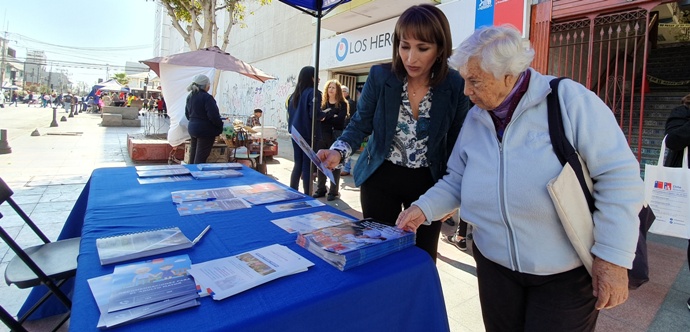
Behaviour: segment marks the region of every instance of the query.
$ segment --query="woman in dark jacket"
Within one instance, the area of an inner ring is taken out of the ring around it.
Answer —
[[[315,96],[314,87],[314,81],[315,67],[307,66],[302,68],[299,74],[295,89],[288,99],[288,131],[291,133],[294,127],[308,144],[312,145],[312,137],[315,142],[319,141],[321,137],[320,121],[324,118],[324,114],[317,105],[317,113],[314,115],[314,97],[318,106],[321,102],[321,93],[317,90]],[[310,183],[312,180],[310,169],[311,160],[301,149],[299,145],[293,140],[292,142],[293,146],[294,164],[290,180],[290,187],[299,191],[299,180],[302,179],[304,193],[311,196]],[[312,125],[315,127],[312,133]],[[312,120],[316,117],[316,121]]]
[[[666,123],[666,136],[665,141],[669,151],[663,166],[672,167],[682,167],[682,160],[684,153],[684,149],[690,145],[690,93],[681,99],[682,105],[673,109]],[[688,258],[688,262],[690,262],[690,241],[689,241],[687,254]],[[688,299],[687,306],[690,311],[690,299]]]
[[[389,225],[394,225],[402,207],[406,208],[446,173],[447,161],[468,110],[468,98],[463,95],[464,82],[457,71],[448,68],[447,61],[452,49],[451,31],[446,16],[436,6],[425,4],[410,7],[401,15],[396,24],[393,37],[392,65],[377,65],[372,67],[361,95],[357,102],[357,109],[343,133],[329,150],[319,150],[318,157],[332,168],[341,165],[362,142],[365,137],[370,135],[367,145],[356,163],[353,174],[356,186],[361,186],[360,196],[363,216],[373,218]],[[419,228],[416,237],[416,245],[428,252],[432,259],[436,259],[441,222]]]
[[[349,112],[348,103],[344,98],[340,82],[333,78],[325,83],[324,90],[326,94],[323,99],[320,107],[325,114],[324,118],[321,122],[321,139],[316,149],[328,149],[343,132],[345,121]],[[340,170],[336,168],[333,172],[335,183],[330,183],[327,191],[326,185],[327,176],[318,170],[317,187],[313,196],[314,198],[324,197],[328,191],[327,201],[332,201],[336,199],[339,194],[338,191],[340,175]]]
[[[223,123],[219,113],[218,107],[214,97],[207,93],[210,86],[210,81],[208,77],[204,75],[196,75],[187,90],[191,92],[186,99],[185,116],[189,120],[188,131],[191,137],[190,150],[190,164],[205,163],[211,151],[217,136],[220,135],[223,129]]]

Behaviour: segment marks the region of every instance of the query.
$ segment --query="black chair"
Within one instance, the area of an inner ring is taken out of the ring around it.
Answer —
[[[5,182],[0,178],[0,205],[7,202],[12,208],[43,242],[42,244],[24,248],[20,247],[2,226],[3,213],[0,213],[0,238],[17,254],[8,264],[5,271],[5,280],[8,285],[14,284],[21,289],[44,285],[48,288],[48,292],[27,311],[23,316],[16,320],[0,306],[0,318],[12,331],[25,331],[22,325],[26,319],[38,309],[51,295],[55,295],[67,309],[67,313],[59,320],[58,325],[52,330],[57,330],[70,316],[71,300],[59,287],[75,275],[81,237],[51,242],[36,225],[16,203],[12,198],[13,192]]]

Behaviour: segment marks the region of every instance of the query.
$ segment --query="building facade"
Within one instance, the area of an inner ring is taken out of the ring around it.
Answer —
[[[690,37],[690,1],[658,0],[504,0],[500,1],[480,0],[427,1],[413,0],[354,0],[338,7],[322,20],[320,48],[319,75],[322,83],[331,78],[336,78],[349,87],[354,98],[365,82],[369,68],[375,64],[389,62],[392,54],[392,33],[397,17],[411,5],[429,3],[437,5],[448,17],[455,47],[479,26],[509,23],[519,28],[538,53],[532,65],[541,72],[557,76],[568,76],[596,92],[612,109],[631,144],[631,148],[642,162],[648,162],[657,151],[663,132],[663,123],[668,114],[666,108],[661,109],[659,100],[675,102],[677,92],[670,94],[675,89],[686,89],[690,85],[684,68],[690,68],[689,58],[671,54],[670,62],[664,57],[675,50],[686,55]],[[278,127],[281,132],[287,130],[285,102],[295,85],[298,73],[303,66],[315,64],[316,19],[278,1],[274,1],[269,5],[252,9],[255,13],[246,17],[247,28],[234,27],[228,52],[275,77],[263,84],[233,73],[222,73],[216,96],[222,113],[244,121],[256,107],[264,109],[264,124]],[[169,33],[160,37],[160,56],[184,51],[182,39],[172,27],[163,25],[160,30]]]
[[[47,59],[44,51],[36,50],[28,50],[27,52],[25,64],[25,72],[26,82],[33,85],[38,84],[45,84],[47,80],[46,63]]]
[[[489,24],[510,23],[521,29],[526,37],[529,32],[529,13],[531,1],[508,0],[488,6],[492,1],[460,0],[445,1],[423,0],[354,0],[338,7],[321,20],[319,75],[322,83],[334,77],[350,88],[352,97],[356,98],[366,79],[370,66],[391,61],[392,52],[392,33],[398,16],[409,6],[425,3],[437,5],[448,17],[452,32],[453,43],[455,47],[478,26]],[[281,131],[287,131],[287,124],[285,104],[296,83],[297,75],[302,67],[315,64],[316,19],[297,10],[279,1],[273,1],[270,5],[260,6],[247,1],[249,15],[245,18],[246,28],[233,27],[227,52],[277,78],[263,83],[232,73],[222,73],[216,96],[221,112],[233,118],[244,120],[257,108],[263,109],[265,125],[276,126]],[[160,7],[156,17],[158,21],[154,53],[159,56],[188,51],[179,34],[170,24],[164,9]]]
[[[24,78],[24,63],[16,58],[16,50],[8,46],[8,40],[0,37],[0,49],[1,53],[0,64],[0,82],[2,87],[22,86]]]

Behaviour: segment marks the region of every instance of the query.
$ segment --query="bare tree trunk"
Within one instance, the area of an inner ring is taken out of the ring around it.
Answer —
[[[223,36],[222,44],[221,48],[223,51],[227,51],[226,50],[229,45],[229,35],[231,31],[234,24],[232,16],[230,16],[230,19],[225,29]]]

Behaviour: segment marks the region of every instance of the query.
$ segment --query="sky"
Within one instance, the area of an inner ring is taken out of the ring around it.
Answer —
[[[154,25],[156,4],[150,0],[0,0],[0,33],[9,40],[8,46],[16,50],[18,60],[25,61],[27,50],[41,50],[45,52],[48,63],[48,72],[52,61],[62,61],[62,64],[54,64],[52,71],[65,71],[72,83],[85,82],[89,86],[97,82],[98,78],[105,78],[124,71],[125,62],[143,60],[153,58]],[[94,67],[93,64],[98,64],[99,69],[88,69],[83,67]],[[101,67],[106,64],[110,65],[107,70]]]

